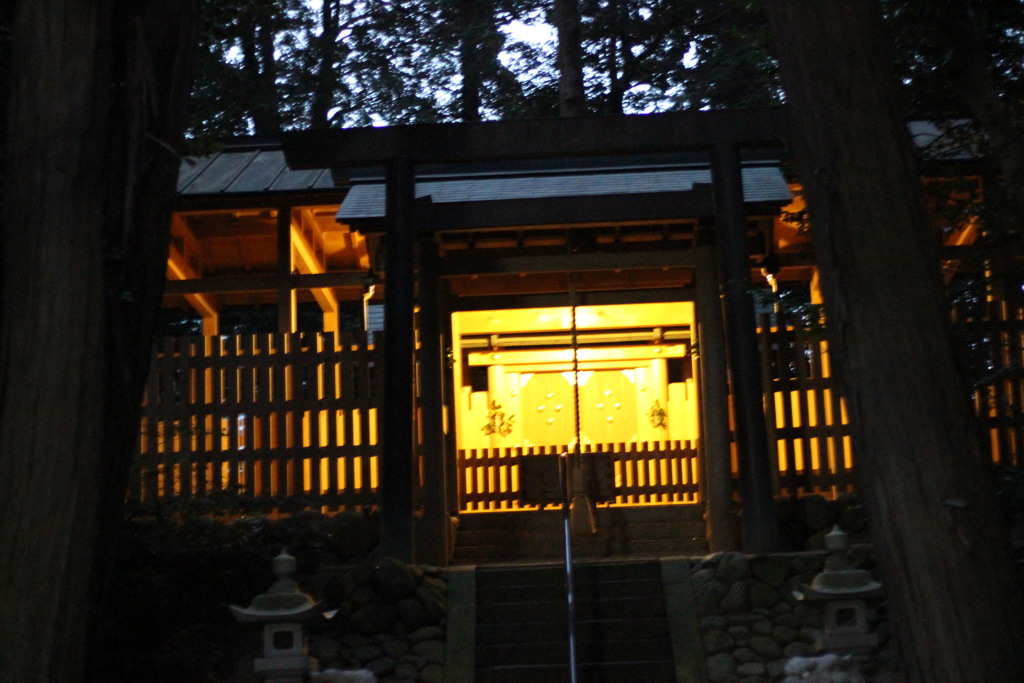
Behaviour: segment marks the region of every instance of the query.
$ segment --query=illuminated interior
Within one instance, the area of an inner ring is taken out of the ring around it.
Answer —
[[[697,391],[691,333],[693,326],[693,304],[689,302],[582,306],[576,307],[575,370],[571,307],[538,308],[458,312],[452,315],[455,368],[457,441],[459,449],[554,446],[568,446],[576,443],[576,383],[579,387],[579,434],[582,445],[695,439],[699,437]]]

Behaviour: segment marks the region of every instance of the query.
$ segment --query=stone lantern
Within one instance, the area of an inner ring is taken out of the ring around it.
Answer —
[[[262,656],[254,659],[254,669],[259,678],[270,683],[300,683],[306,679],[307,674],[316,667],[316,660],[307,656],[306,637],[302,622],[323,613],[322,605],[300,591],[292,577],[296,570],[296,559],[283,550],[272,562],[273,572],[278,577],[267,593],[256,596],[249,607],[229,606],[237,622],[264,624]]]
[[[846,556],[849,545],[847,535],[836,525],[831,532],[825,536],[825,547],[830,553],[825,563],[824,571],[814,577],[809,587],[805,585],[793,594],[797,599],[824,602],[825,609],[823,634],[816,642],[818,651],[842,651],[852,653],[866,652],[878,644],[877,635],[870,633],[867,618],[866,599],[881,596],[881,586],[867,571],[850,566]]]

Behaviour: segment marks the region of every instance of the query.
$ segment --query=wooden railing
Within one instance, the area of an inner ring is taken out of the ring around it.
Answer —
[[[581,457],[586,466],[585,475],[596,496],[614,506],[654,504],[695,503],[700,501],[698,464],[696,443],[687,441],[584,445]],[[569,451],[569,446],[471,449],[458,451],[457,460],[460,489],[460,509],[465,512],[536,509],[535,505],[524,502],[522,494],[523,480],[520,464],[526,459]],[[550,465],[538,475],[547,478],[545,489],[557,487],[557,467],[553,458],[546,458]]]
[[[205,498],[222,491],[250,498],[270,501],[298,496],[312,503],[342,509],[372,506],[377,503],[379,448],[377,430],[377,407],[381,402],[382,363],[378,350],[369,346],[362,333],[295,333],[160,339],[155,348],[143,406],[138,458],[128,494],[129,500],[146,501],[170,498]]]
[[[771,327],[767,316],[761,316],[759,330],[759,341],[769,453],[776,465],[776,491],[778,495],[791,496],[814,493],[831,497],[854,488],[853,457],[850,440],[850,427],[845,404],[832,372],[824,332],[819,329],[803,329],[788,325]]]

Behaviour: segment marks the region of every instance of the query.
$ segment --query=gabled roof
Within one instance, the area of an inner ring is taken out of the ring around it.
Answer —
[[[421,176],[416,188],[416,198],[428,198],[432,204],[581,197],[691,191],[697,186],[711,184],[711,169],[706,166],[670,169],[660,168],[643,168],[612,170],[594,173],[584,172],[516,176],[470,177]],[[789,202],[792,197],[778,166],[743,167],[744,197],[747,202]],[[337,215],[338,219],[345,222],[358,219],[384,217],[385,189],[383,182],[353,183]]]
[[[177,189],[178,197],[199,197],[255,194],[301,192],[337,189],[328,169],[319,169],[295,171],[288,166],[280,144],[276,139],[252,138],[242,138],[228,143],[220,149],[207,156],[185,158],[180,168]]]
[[[689,158],[667,156],[627,157],[611,160],[548,160],[544,165],[528,162],[481,165],[424,166],[417,174],[416,197],[429,205],[437,227],[451,229],[558,223],[680,219],[712,214],[710,199],[711,165]],[[369,233],[382,229],[385,213],[385,187],[380,169],[353,173],[350,190],[337,213],[337,220]],[[745,201],[749,204],[775,208],[793,199],[777,161],[750,161],[742,167]],[[683,201],[683,194],[688,194],[690,201]]]

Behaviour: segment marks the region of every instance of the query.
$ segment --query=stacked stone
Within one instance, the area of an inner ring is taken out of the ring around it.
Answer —
[[[379,681],[393,683],[420,681],[427,683],[441,683],[443,676],[447,583],[444,570],[404,564],[389,558],[377,565],[361,564],[336,573],[326,581],[323,591],[325,603],[338,610],[329,631],[314,636],[311,641],[311,655],[317,658],[322,668],[365,669],[374,673]]]
[[[692,563],[692,579],[696,610],[702,635],[709,682],[714,683],[727,682],[756,683],[786,680],[785,663],[795,657],[807,657],[817,654],[815,643],[823,628],[822,606],[798,601],[792,593],[802,584],[809,583],[823,567],[826,555],[822,553],[806,553],[782,556],[748,556],[734,552],[713,554]],[[879,662],[877,657],[863,666],[862,670],[875,676],[870,680],[884,681],[883,671],[896,666],[891,653],[883,652]],[[884,625],[878,624],[878,610],[872,610],[875,629],[885,640]]]

